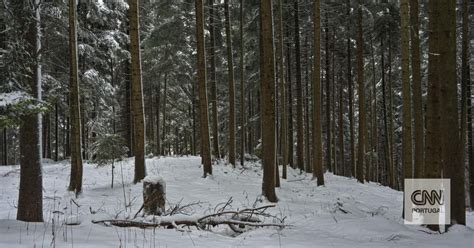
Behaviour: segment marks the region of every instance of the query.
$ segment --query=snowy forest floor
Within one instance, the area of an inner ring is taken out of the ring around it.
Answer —
[[[468,226],[453,226],[447,234],[431,234],[425,227],[404,225],[401,217],[402,205],[402,193],[375,183],[359,184],[356,180],[325,173],[326,187],[317,187],[310,174],[302,174],[289,168],[288,180],[282,180],[277,193],[280,200],[275,208],[269,209],[270,213],[280,217],[286,217],[285,224],[292,225],[282,230],[275,228],[259,228],[237,235],[226,226],[219,226],[207,231],[191,227],[189,232],[182,232],[172,229],[148,229],[109,227],[91,223],[91,220],[132,217],[142,205],[142,184],[131,185],[133,177],[133,160],[129,159],[116,164],[114,189],[111,188],[111,166],[98,167],[94,164],[84,164],[83,192],[77,200],[67,189],[69,179],[70,167],[66,161],[56,163],[46,160],[43,169],[44,223],[27,223],[15,221],[19,179],[19,166],[0,167],[0,247],[227,247],[436,247],[474,247],[474,212],[467,212]],[[258,163],[247,163],[247,169],[239,168],[234,169],[222,162],[214,165],[212,177],[202,178],[202,170],[199,157],[157,157],[147,159],[148,175],[160,175],[166,182],[167,205],[201,203],[188,209],[190,214],[201,215],[212,213],[232,198],[230,209],[238,209],[269,204],[257,201],[261,192],[262,172]],[[127,202],[132,202],[125,212],[124,189]],[[73,222],[82,222],[78,225],[64,225]],[[125,184],[121,183],[121,166]]]

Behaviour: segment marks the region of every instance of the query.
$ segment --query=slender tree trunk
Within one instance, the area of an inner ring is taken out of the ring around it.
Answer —
[[[331,102],[330,95],[331,97],[330,86],[330,74],[331,76],[330,68],[329,45],[329,27],[328,14],[326,11],[325,18],[325,25],[326,23],[325,30],[325,69],[326,73],[325,77],[326,83],[326,163],[327,169],[331,172],[333,171],[332,164],[332,156],[331,158],[332,150],[331,124]]]
[[[322,110],[321,103],[321,54],[321,17],[320,0],[313,0],[314,9],[313,11],[314,33],[314,44],[313,75],[313,91],[312,95],[313,99],[313,112],[312,141],[313,163],[313,179],[317,179],[317,186],[324,185],[323,162],[322,139],[322,124],[321,115],[322,117],[321,108]]]
[[[294,4],[295,32],[295,37],[296,71],[296,94],[297,102],[296,106],[297,112],[297,166],[302,172],[304,169],[304,140],[303,105],[302,79],[301,60],[300,41],[299,18],[299,9],[298,0],[294,0]]]
[[[402,146],[403,174],[403,178],[412,178],[413,176],[412,169],[413,171],[412,152],[412,138],[411,99],[411,90],[409,68],[409,9],[408,0],[401,0],[400,3],[401,35],[402,67],[402,138]]]
[[[350,29],[352,25],[350,18],[350,13],[351,9],[350,0],[347,0],[347,67],[348,65],[347,72],[348,87],[349,101],[349,121],[350,143],[350,166],[351,176],[355,177],[356,173],[356,169],[355,144],[354,121],[353,98],[353,91],[352,68],[352,59],[351,52],[352,48],[350,34]]]
[[[374,45],[374,41],[375,37],[372,37],[371,42],[372,64],[372,72],[373,76],[372,85],[372,108],[371,112],[372,116],[372,121],[371,125],[372,133],[372,138],[371,142],[372,150],[370,155],[372,162],[372,172],[370,175],[373,181],[379,182],[378,177],[379,169],[378,156],[379,152],[378,145],[378,132],[377,119],[378,121],[377,114],[377,90],[376,71],[375,50]]]
[[[389,28],[388,61],[388,90],[389,98],[388,96],[389,101],[388,108],[388,126],[389,146],[390,164],[391,168],[388,170],[392,171],[391,177],[389,179],[389,185],[393,188],[395,188],[396,184],[395,180],[395,176],[397,173],[395,169],[396,162],[394,152],[394,129],[393,106],[393,97],[392,74],[392,45],[391,40],[392,36]]]
[[[229,156],[229,163],[235,167],[236,153],[235,129],[236,125],[235,116],[235,94],[234,73],[232,41],[231,32],[229,2],[229,0],[224,0],[224,7],[226,27],[225,28],[226,35],[227,57],[228,72],[229,92],[229,144],[228,148]]]
[[[199,102],[201,138],[201,153],[203,168],[203,177],[207,177],[207,175],[212,175],[212,169],[210,149],[209,121],[208,114],[207,88],[206,83],[206,69],[205,52],[204,29],[204,8],[202,0],[196,0],[195,4],[196,12],[196,27],[197,53],[198,80],[199,84]]]
[[[364,183],[364,175],[365,153],[365,142],[366,116],[365,97],[364,74],[364,69],[363,46],[364,42],[363,38],[362,15],[362,5],[361,0],[359,0],[358,7],[358,19],[357,24],[358,28],[357,39],[357,74],[359,102],[359,119],[358,136],[359,134],[358,142],[357,163],[356,172],[357,180],[362,183]]]
[[[291,67],[291,54],[290,50],[291,46],[291,42],[289,41],[290,33],[288,28],[287,30],[287,35],[288,39],[287,48],[287,62],[288,78],[287,82],[288,86],[288,155],[289,165],[293,168],[295,168],[294,161],[294,140],[293,135],[294,137],[293,120],[293,93]]]
[[[305,37],[305,52],[304,56],[305,60],[305,85],[304,96],[305,94],[304,101],[304,114],[305,128],[304,132],[305,140],[305,171],[308,173],[312,173],[312,169],[310,149],[310,118],[309,111],[310,88],[309,84],[310,84],[309,76],[310,60],[309,56],[310,50],[308,42],[308,34]]]
[[[261,41],[260,44],[260,62],[261,80],[260,84],[261,90],[261,117],[262,124],[265,128],[262,129],[262,151],[263,177],[262,194],[271,202],[277,202],[278,200],[275,193],[275,151],[276,153],[275,138],[276,133],[275,126],[275,67],[273,41],[273,27],[272,4],[272,0],[262,0],[260,3],[260,25],[261,29],[260,36]]]
[[[244,58],[244,40],[243,36],[244,32],[244,4],[244,0],[240,0],[240,43],[241,41],[240,48],[240,80],[241,78],[240,87],[240,103],[241,107],[240,116],[241,120],[240,134],[241,138],[240,145],[240,152],[241,166],[244,166],[245,157],[246,129],[245,100],[244,102],[245,96],[245,80],[244,75],[245,77]]]
[[[8,138],[7,127],[3,128],[3,152],[4,154],[3,159],[3,163],[4,165],[8,165]]]
[[[156,153],[159,157],[160,156],[162,155],[161,150],[161,141],[160,122],[160,112],[161,106],[160,108],[161,98],[161,83],[160,79],[158,79],[156,91]]]
[[[139,0],[131,0],[129,3],[130,40],[131,60],[131,86],[134,130],[134,142],[135,168],[134,183],[137,183],[143,179],[146,175],[145,154],[145,123],[143,101],[143,92],[141,72],[141,64],[139,26]]]
[[[55,105],[55,152],[55,156],[54,160],[57,161],[59,160],[59,105],[58,100],[56,100]]]
[[[422,178],[424,169],[424,131],[423,108],[422,98],[421,81],[420,54],[419,22],[418,16],[419,14],[419,5],[418,0],[411,0],[410,2],[411,42],[411,61],[412,77],[413,99],[414,133],[414,178]]]
[[[161,146],[162,152],[161,150],[162,155],[170,155],[166,153],[166,148],[168,144],[168,141],[166,136],[168,131],[167,128],[166,124],[167,122],[167,111],[168,87],[168,74],[165,74],[164,79],[164,83],[163,102],[163,115],[162,134],[162,148]]]
[[[277,52],[279,56],[279,73],[280,85],[279,83],[280,91],[280,102],[281,122],[281,132],[280,136],[281,142],[282,164],[282,178],[287,179],[288,153],[288,148],[287,141],[288,137],[287,126],[288,121],[287,114],[286,110],[287,110],[286,102],[285,71],[284,45],[284,36],[283,29],[284,31],[283,20],[283,1],[279,0],[279,7],[278,11],[279,15],[279,27],[278,31],[279,39],[280,40]]]
[[[344,138],[344,106],[343,101],[344,97],[343,92],[344,94],[343,84],[339,84],[339,119],[338,128],[339,142],[338,140],[339,145],[340,163],[339,161],[340,174],[344,176],[346,176],[345,165],[345,159]]]
[[[32,222],[43,222],[43,212],[42,205],[43,197],[41,159],[42,152],[41,143],[41,114],[37,113],[23,115],[20,130],[20,178],[17,216],[17,220]],[[31,96],[40,102],[42,97],[41,78],[40,51],[41,47],[40,38],[40,0],[34,0],[30,6],[25,6],[27,2],[19,1],[11,4],[12,11],[19,19],[20,24],[26,31],[25,35],[27,52],[33,56],[31,63],[28,69],[29,83],[32,91]],[[27,8],[27,14],[23,13]]]
[[[384,127],[384,147],[385,167],[387,174],[387,179],[386,184],[390,186],[391,184],[391,180],[393,173],[393,168],[391,158],[390,140],[389,139],[390,135],[388,126],[388,118],[387,109],[388,107],[386,101],[386,93],[385,68],[385,56],[384,35],[381,38],[381,65],[382,71],[381,75],[382,91],[382,103],[383,107]],[[390,90],[389,93],[390,95]]]
[[[471,99],[470,58],[470,53],[469,44],[470,40],[469,33],[469,0],[463,0],[462,5],[462,48],[461,69],[462,75],[461,79],[463,93],[462,91],[461,132],[461,141],[462,147],[461,151],[465,151],[464,147],[466,144],[466,137],[467,139],[467,150],[469,170],[469,196],[471,209],[474,209],[474,166],[472,144],[472,122],[471,109],[472,103]],[[464,165],[465,158],[463,158],[462,160]],[[467,132],[467,138],[466,135],[466,130]]]
[[[82,146],[81,121],[81,110],[79,96],[78,67],[77,36],[77,6],[75,0],[69,0],[69,35],[70,69],[70,106],[71,128],[71,133],[70,137],[71,141],[71,175],[68,190],[75,192],[76,196],[82,192],[82,185],[83,169],[81,151]]]
[[[215,30],[216,23],[214,9],[215,11],[214,0],[208,1],[209,9],[209,25],[210,45],[209,50],[210,66],[209,70],[210,76],[210,89],[211,91],[210,98],[212,120],[213,152],[215,159],[220,159],[219,134],[218,120],[217,97],[217,91],[216,66],[216,54],[215,49],[216,45]]]

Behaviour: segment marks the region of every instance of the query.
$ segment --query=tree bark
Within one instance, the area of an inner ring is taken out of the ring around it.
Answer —
[[[357,39],[357,74],[359,102],[359,120],[358,133],[359,137],[358,141],[357,162],[356,172],[357,180],[362,183],[364,183],[364,176],[365,154],[365,144],[366,114],[365,99],[364,72],[364,67],[363,48],[364,42],[363,37],[362,14],[362,5],[361,0],[359,0],[358,7],[358,17],[357,24],[358,28]]]
[[[129,11],[130,33],[131,71],[131,82],[132,104],[133,113],[134,135],[134,144],[135,166],[134,183],[138,183],[140,181],[146,176],[145,157],[145,122],[143,102],[143,92],[141,72],[140,38],[139,33],[140,28],[139,19],[139,0],[132,0],[128,2],[130,6]]]
[[[241,138],[240,143],[240,152],[241,166],[244,166],[245,156],[246,130],[246,126],[245,103],[245,81],[244,54],[245,50],[244,49],[244,23],[243,25],[244,19],[244,0],[240,0],[240,43],[241,41],[240,48],[240,80],[240,103],[241,107],[240,116],[241,120],[240,134]]]
[[[290,36],[290,32],[288,28],[286,32],[287,34],[288,39],[287,46],[287,62],[288,78],[287,82],[288,86],[288,142],[288,158],[290,167],[295,168],[294,163],[294,142],[293,115],[293,93],[291,67],[291,51],[290,53],[291,43],[289,38]]]
[[[214,9],[215,11],[214,0],[208,1],[209,13],[209,25],[210,45],[209,50],[210,68],[210,89],[211,91],[210,98],[212,121],[212,130],[213,140],[212,138],[213,146],[213,154],[216,159],[220,159],[219,134],[218,120],[217,99],[217,85],[216,74],[216,54],[215,49],[216,45],[215,30],[216,23]]]
[[[317,186],[324,185],[323,162],[322,139],[321,102],[320,97],[321,99],[321,20],[320,16],[321,12],[320,5],[320,0],[314,0],[313,5],[314,39],[313,79],[313,90],[312,94],[313,100],[313,120],[312,133],[313,173],[313,179],[317,179]]]
[[[275,154],[276,150],[275,141],[275,133],[276,135],[275,125],[275,67],[273,41],[273,27],[272,4],[272,0],[262,0],[260,3],[260,25],[261,29],[260,36],[260,62],[261,80],[260,84],[261,92],[261,119],[263,128],[262,129],[262,154],[263,176],[262,194],[271,202],[277,202],[278,200],[275,193]]]
[[[402,142],[403,178],[412,178],[413,176],[412,169],[413,171],[412,152],[412,138],[411,99],[411,90],[409,68],[409,9],[408,0],[400,0],[401,38],[401,45],[402,61],[401,65],[402,69]]]
[[[160,78],[159,78],[157,83],[156,94],[156,153],[159,157],[160,156],[162,155],[161,150],[161,141],[160,122],[160,115],[161,109],[160,105],[161,101],[161,85]]]
[[[236,155],[235,126],[236,128],[235,113],[235,95],[234,72],[233,55],[230,18],[229,0],[224,0],[225,23],[226,40],[227,54],[228,76],[229,98],[229,144],[228,149],[229,155],[228,159],[230,164],[235,167]]]
[[[203,0],[196,0],[195,4],[196,14],[196,29],[197,51],[197,59],[199,90],[199,109],[200,113],[201,145],[201,153],[203,168],[203,177],[207,177],[207,175],[212,175],[212,169],[210,149],[209,124],[206,78],[205,44],[204,37],[204,11]]]
[[[279,27],[278,31],[279,39],[280,40],[277,52],[279,56],[279,73],[280,85],[279,83],[280,91],[280,101],[281,123],[281,132],[280,136],[281,142],[282,166],[282,178],[287,179],[288,153],[288,148],[287,141],[288,137],[287,126],[288,121],[286,109],[287,109],[286,102],[286,90],[285,83],[286,85],[285,76],[285,69],[284,46],[284,36],[283,29],[284,31],[283,20],[283,1],[279,0],[278,12],[279,14]]]
[[[22,116],[22,124],[20,127],[20,178],[18,204],[17,215],[17,220],[31,222],[43,222],[43,212],[42,205],[43,197],[41,159],[42,152],[41,141],[41,113],[31,113]],[[34,0],[31,5],[27,6],[26,2],[20,1],[11,4],[12,10],[19,19],[20,25],[25,29],[26,51],[32,56],[28,69],[29,79],[28,83],[30,88],[32,97],[39,101],[42,99],[41,76],[40,53],[41,48],[40,31],[40,0]]]
[[[352,25],[350,19],[350,15],[351,9],[350,0],[347,0],[347,67],[348,65],[347,72],[348,87],[349,101],[349,122],[350,144],[350,166],[351,176],[355,177],[356,173],[356,168],[355,145],[354,121],[353,99],[353,90],[352,67],[352,59],[351,52],[352,48],[350,34],[350,29]]]
[[[297,119],[297,167],[303,172],[305,167],[304,160],[304,131],[303,108],[303,97],[302,80],[301,61],[300,40],[299,17],[299,9],[298,0],[294,0],[294,3],[295,39],[296,69],[296,97],[297,103],[296,105]]]
[[[468,155],[469,183],[470,181],[469,190],[470,208],[474,210],[474,169],[472,145],[472,123],[471,108],[472,104],[471,100],[470,71],[470,54],[469,45],[470,40],[469,33],[469,5],[468,0],[462,0],[462,43],[461,70],[462,74],[461,78],[462,90],[462,95],[461,128],[461,144],[462,148],[461,151],[465,151],[464,147],[466,146],[466,138],[468,139],[467,146]],[[464,164],[465,158],[463,154],[462,164]],[[465,135],[467,130],[467,136]]]
[[[424,130],[423,109],[421,83],[420,52],[419,23],[419,5],[418,0],[411,0],[410,2],[411,42],[411,61],[412,77],[413,99],[414,133],[414,178],[422,178],[424,169]]]
[[[328,13],[325,13],[325,52],[325,68],[326,76],[325,74],[326,86],[326,165],[327,169],[331,172],[333,171],[332,164],[332,156],[331,158],[332,150],[331,124],[331,102],[330,95],[331,97],[330,86],[330,74],[331,76],[330,68],[329,45],[329,28]]]
[[[77,36],[77,6],[75,0],[69,0],[69,35],[70,69],[70,107],[71,129],[70,140],[71,138],[71,172],[70,181],[68,189],[70,191],[75,191],[76,196],[81,193],[82,189],[83,166],[82,161],[82,143],[81,136],[82,138],[81,119],[81,110],[79,96],[78,67]]]
[[[435,16],[429,15],[430,21],[434,18],[438,18],[437,27],[433,28],[434,32],[439,32],[439,38],[435,44],[439,47],[438,55],[438,79],[441,104],[440,119],[440,128],[442,140],[442,149],[441,153],[442,169],[446,174],[446,178],[451,178],[451,219],[451,224],[455,224],[466,225],[465,209],[464,168],[462,157],[463,152],[459,132],[458,98],[457,94],[458,84],[457,86],[456,64],[456,0],[450,0],[448,1],[429,1],[435,8],[439,8],[439,15]],[[431,2],[442,2],[437,4]],[[432,55],[430,50],[430,57]]]

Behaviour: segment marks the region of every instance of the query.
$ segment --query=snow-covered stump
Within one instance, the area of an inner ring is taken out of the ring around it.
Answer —
[[[161,215],[165,211],[166,191],[166,185],[164,181],[161,177],[157,176],[147,176],[143,181],[143,210],[145,215]]]

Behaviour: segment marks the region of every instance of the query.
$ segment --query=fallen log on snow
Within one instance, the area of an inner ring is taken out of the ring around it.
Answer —
[[[284,219],[280,219],[265,212],[268,208],[275,207],[273,204],[261,207],[232,211],[223,211],[203,216],[186,216],[182,215],[160,216],[147,216],[146,218],[134,219],[117,219],[93,220],[92,223],[97,224],[103,224],[107,226],[127,227],[150,228],[155,228],[159,227],[172,228],[182,231],[182,227],[195,227],[199,229],[204,229],[220,225],[228,225],[234,232],[241,233],[245,231],[250,227],[276,227],[281,228],[288,227],[288,225],[284,224]],[[270,218],[274,222],[270,223],[263,222],[260,217]]]

